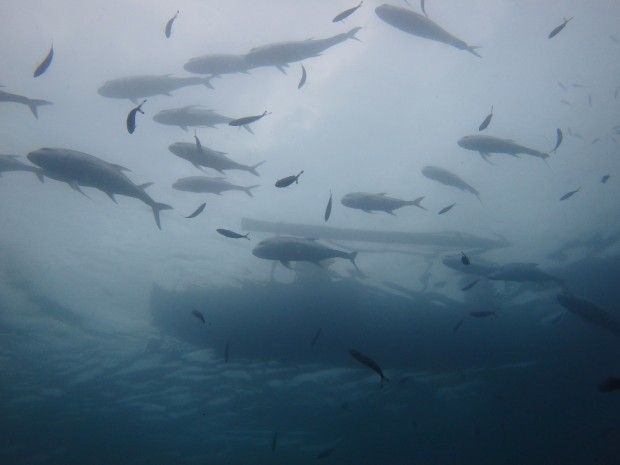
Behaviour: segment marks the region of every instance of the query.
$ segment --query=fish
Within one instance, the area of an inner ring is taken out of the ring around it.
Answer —
[[[304,169],[297,175],[293,175],[277,180],[275,184],[275,187],[281,188],[286,187],[294,183],[298,185],[298,179],[300,175],[304,173]]]
[[[572,104],[568,101],[564,99],[561,99],[560,102],[568,106],[572,106]]]
[[[567,89],[566,87],[562,82],[558,81],[558,83],[559,87],[563,89],[565,92]]]
[[[203,153],[202,149],[202,145],[199,139],[196,134],[196,130],[194,130],[194,135],[196,146],[196,150],[201,154]]]
[[[573,19],[573,17],[569,17],[571,18],[564,18],[564,22],[560,25],[555,28],[549,33],[548,38],[550,39],[557,35],[558,33],[562,31],[569,21]]]
[[[605,183],[609,180],[610,176],[611,175],[604,175],[601,179],[601,183]]]
[[[559,147],[563,140],[563,134],[560,128],[557,128],[556,131],[556,142],[555,147],[549,152],[553,153],[556,152],[557,148]]]
[[[34,173],[41,182],[44,182],[44,178],[42,170],[40,168],[32,166],[25,164],[18,160],[19,156],[13,155],[0,154],[0,177],[2,177],[2,173],[7,172],[12,172],[19,171],[30,172]]]
[[[332,193],[330,190],[330,196],[325,210],[324,217],[325,222],[327,222],[330,217],[332,209]]]
[[[126,121],[126,126],[129,133],[132,134],[135,130],[136,126],[136,122],[135,120],[137,112],[144,114],[144,112],[142,109],[142,105],[148,100],[143,100],[139,105],[131,110],[128,115]]]
[[[575,190],[568,192],[562,196],[562,197],[558,200],[563,201],[571,197],[576,193],[580,191],[580,188],[575,189]]]
[[[582,84],[576,83],[571,83],[572,87],[577,88],[584,88],[586,87]]]
[[[544,160],[549,157],[549,154],[523,146],[510,139],[502,139],[494,136],[478,135],[470,135],[462,138],[458,141],[458,145],[463,148],[474,151],[478,151],[483,160],[490,163],[489,158],[490,154],[495,153],[501,153],[516,156],[521,153],[537,157]]]
[[[241,238],[245,238],[250,241],[249,234],[243,235],[237,233],[230,230],[219,228],[215,230],[220,234],[226,237],[231,238],[237,239]]]
[[[425,0],[421,0],[421,9],[424,15],[427,16],[428,16],[425,10]]]
[[[611,35],[609,36],[610,40],[611,40],[616,43],[619,43],[618,39],[615,36]]]
[[[488,279],[493,280],[520,282],[534,282],[539,283],[554,282],[563,286],[563,281],[556,277],[539,269],[537,263],[511,263],[503,266],[488,276]]]
[[[279,236],[266,239],[262,241],[253,249],[252,254],[257,257],[262,259],[278,261],[288,268],[290,268],[290,262],[295,261],[304,261],[311,262],[320,266],[320,262],[332,258],[341,258],[348,259],[357,268],[355,261],[358,252],[347,252],[333,249],[319,243],[315,239],[293,237],[289,236]]]
[[[464,292],[467,291],[474,287],[479,281],[479,279],[476,279],[476,280],[468,284],[462,288],[460,290]]]
[[[265,116],[272,113],[267,111],[265,111],[260,115],[248,116],[235,119],[229,122],[229,126],[240,126],[245,128],[248,132],[252,133],[252,132],[248,125],[259,120]]]
[[[42,168],[44,176],[65,182],[74,189],[80,191],[79,186],[92,187],[104,192],[115,202],[114,195],[122,195],[138,199],[151,207],[158,228],[161,229],[160,218],[160,211],[174,208],[169,205],[156,202],[144,191],[151,184],[135,185],[122,171],[127,169],[119,165],[111,164],[89,154],[69,149],[59,148],[42,148],[29,153],[27,157],[32,163]]]
[[[191,313],[192,313],[192,315],[201,321],[202,321],[203,324],[206,324],[206,321],[203,314],[199,311],[194,309]]]
[[[187,192],[202,193],[212,193],[220,196],[222,192],[230,190],[239,190],[245,192],[249,197],[253,197],[251,190],[252,189],[260,186],[257,185],[247,186],[240,186],[228,182],[223,178],[215,178],[204,176],[191,176],[178,179],[172,186],[174,189]]]
[[[362,0],[357,6],[348,9],[340,13],[333,18],[332,22],[336,23],[342,21],[351,15],[358,9],[362,6],[363,2]]]
[[[196,144],[184,142],[177,142],[170,145],[167,149],[172,153],[177,156],[188,161],[197,168],[201,170],[205,167],[213,169],[223,174],[227,170],[236,170],[245,171],[259,177],[259,174],[256,169],[266,161],[262,161],[254,165],[245,165],[237,162],[227,157],[225,152],[218,151],[201,145],[199,150]]]
[[[456,204],[457,203],[453,203],[453,204],[447,206],[441,209],[438,213],[438,215],[441,215],[451,210]]]
[[[614,315],[591,302],[568,292],[564,291],[563,293],[556,295],[556,297],[561,306],[570,312],[578,316],[587,322],[592,324],[611,333],[616,336],[620,337],[620,320]]]
[[[484,318],[493,315],[497,315],[497,312],[495,311],[473,311],[468,313],[470,314],[470,315],[477,318]]]
[[[594,144],[595,144],[599,142],[600,142],[600,138],[597,138],[593,139],[591,143]]]
[[[467,45],[467,43],[451,34],[430,19],[411,10],[393,5],[383,4],[375,9],[376,15],[385,22],[394,27],[400,30],[413,35],[440,42],[454,47],[461,50],[465,50],[478,57],[482,57],[475,50],[481,47]]]
[[[620,377],[608,377],[598,385],[598,390],[603,393],[607,393],[615,391],[620,390]]]
[[[412,201],[408,201],[390,197],[383,193],[375,194],[363,192],[353,192],[345,195],[341,200],[341,204],[349,208],[358,209],[368,213],[375,211],[382,211],[394,216],[393,211],[401,207],[413,205],[424,210],[428,210],[419,204],[424,199],[424,195]]]
[[[319,453],[316,458],[318,459],[316,460],[321,460],[326,458],[330,456],[335,450],[334,448],[328,448]]]
[[[461,253],[461,261],[463,265],[470,265],[471,263],[471,262],[468,256],[462,252]]]
[[[617,99],[620,92],[620,86],[616,87],[616,88],[614,92],[614,98]]]
[[[0,91],[0,102],[6,102],[17,103],[22,104],[28,106],[34,116],[38,119],[38,107],[41,106],[54,104],[51,102],[46,100],[38,99],[31,99],[22,95],[14,94],[1,90]]]
[[[455,187],[463,191],[468,192],[476,196],[481,203],[480,195],[478,191],[455,174],[443,168],[435,166],[425,166],[422,170],[422,174],[426,177],[445,185]]]
[[[464,322],[463,318],[462,320],[461,318],[455,325],[453,328],[452,332],[453,334],[457,332],[462,326]]]
[[[302,63],[301,68],[302,72],[300,80],[298,84],[298,89],[299,89],[305,85],[307,75],[305,67],[304,67]]]
[[[351,39],[358,40],[355,35],[362,27],[356,27],[345,33],[338,34],[329,38],[319,39],[311,39],[299,41],[290,41],[275,43],[253,48],[245,56],[245,61],[251,68],[270,66],[274,66],[285,74],[285,69],[290,63],[302,61],[306,59],[318,56],[324,51],[336,45]]]
[[[275,452],[277,445],[278,433],[276,430],[273,435],[271,444],[271,448],[272,452]]]
[[[225,74],[242,73],[247,75],[252,66],[246,62],[245,55],[223,54],[211,54],[192,58],[183,66],[186,71],[197,74],[208,74],[215,78]]]
[[[229,360],[229,351],[230,345],[228,341],[225,348],[224,356],[224,360],[226,364]]]
[[[213,77],[175,77],[168,74],[160,76],[154,75],[138,75],[115,79],[107,81],[97,89],[99,95],[107,98],[128,99],[135,103],[140,99],[161,95],[170,96],[172,92],[181,88],[197,85],[203,85],[211,89],[214,89],[210,82]]]
[[[33,77],[35,78],[40,76],[41,75],[46,72],[46,71],[49,67],[52,61],[54,53],[53,47],[53,43],[46,56],[43,60],[36,68],[33,73]]]
[[[312,340],[310,345],[313,346],[315,345],[321,333],[322,329],[323,328],[319,328],[317,332],[315,334]]]
[[[589,106],[592,106],[592,97],[590,93],[588,96],[588,100]]]
[[[205,209],[206,205],[206,203],[202,203],[191,215],[184,217],[187,218],[193,218],[199,215]]]
[[[170,38],[172,30],[172,27],[175,20],[179,13],[179,10],[177,10],[173,17],[170,18],[167,22],[165,28],[165,34],[166,38]]]
[[[491,111],[485,118],[481,124],[480,125],[478,129],[481,131],[485,130],[489,125],[491,121],[493,114],[493,107],[492,105]]]
[[[380,367],[374,360],[355,349],[351,349],[350,354],[358,361],[365,366],[376,372],[380,376],[381,382],[381,387],[383,387],[384,381],[390,381],[383,373]]]
[[[153,117],[153,120],[161,124],[178,126],[187,132],[187,127],[209,127],[214,128],[219,124],[227,124],[234,119],[197,105],[190,105],[185,107],[162,110]]]

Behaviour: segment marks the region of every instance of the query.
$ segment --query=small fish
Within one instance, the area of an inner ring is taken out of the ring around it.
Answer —
[[[276,187],[281,188],[286,187],[290,185],[294,182],[294,183],[298,184],[298,179],[300,175],[304,173],[303,169],[298,175],[296,175],[288,176],[277,181],[275,184]]]
[[[479,281],[479,279],[476,279],[476,280],[468,284],[460,290],[464,292],[467,291],[474,287]]]
[[[225,349],[224,358],[225,363],[227,363],[229,360],[229,352],[230,344],[227,342]]]
[[[322,329],[323,328],[319,328],[319,329],[316,333],[311,342],[311,346],[314,346],[316,343],[321,333]]]
[[[203,152],[201,143],[199,139],[196,134],[196,129],[194,132],[194,136],[196,144],[197,151],[200,153],[202,153]]]
[[[570,84],[575,88],[584,88],[585,86],[583,84],[575,83]]]
[[[606,379],[598,385],[598,390],[601,392],[606,393],[611,392],[616,390],[620,390],[620,378],[616,377],[609,377]]]
[[[556,142],[555,147],[549,152],[556,152],[557,148],[559,147],[563,140],[563,134],[560,128],[557,128],[556,133]]]
[[[381,369],[377,363],[373,360],[355,349],[351,349],[350,352],[351,355],[362,364],[366,366],[376,372],[381,378],[381,387],[383,387],[384,381],[389,381],[388,377],[385,377]]]
[[[179,11],[177,10],[174,16],[167,21],[165,28],[165,34],[166,38],[170,38],[171,34],[172,26],[175,20],[179,13]]]
[[[345,19],[351,15],[358,9],[362,6],[363,2],[362,0],[357,6],[348,9],[340,13],[333,18],[332,22],[337,22],[341,21]]]
[[[461,327],[463,325],[464,321],[463,319],[460,319],[456,324],[453,329],[452,332],[453,334],[457,332]]]
[[[468,256],[462,252],[461,251],[462,256],[461,259],[461,263],[462,261],[463,265],[470,265],[470,260]]]
[[[47,70],[50,65],[52,61],[54,52],[53,51],[53,43],[48,53],[44,59],[37,67],[33,73],[33,77],[37,77],[43,74]]]
[[[271,448],[272,452],[275,452],[277,445],[278,433],[276,430],[273,435],[271,444]]]
[[[332,209],[332,194],[330,190],[330,195],[326,208],[324,215],[324,219],[326,223],[330,217]]]
[[[303,64],[301,65],[302,73],[298,86],[298,90],[299,89],[305,84],[307,75],[305,67],[304,68]]]
[[[559,100],[562,101],[560,102],[568,106],[572,106],[572,104],[566,100],[564,99]]]
[[[264,110],[264,113],[260,115],[251,116],[243,117],[236,119],[233,120],[228,123],[231,126],[245,126],[259,120],[265,116],[272,113]]]
[[[562,90],[567,91],[567,88],[566,87],[562,82],[558,81],[558,83],[557,83],[561,89],[564,89]]]
[[[479,127],[479,131],[482,131],[486,129],[489,125],[491,121],[493,114],[493,107],[492,105],[491,111],[486,117],[480,125]]]
[[[136,126],[136,120],[135,122],[137,112],[144,114],[144,112],[141,108],[142,106],[147,100],[145,99],[135,108],[130,111],[127,117],[126,124],[128,132],[132,135],[135,130]]]
[[[605,183],[609,180],[610,176],[611,175],[604,175],[601,179],[601,183]]]
[[[590,106],[592,106],[592,97],[589,93],[588,98],[589,107]]]
[[[316,458],[319,460],[324,459],[330,456],[335,450],[334,448],[329,448],[319,453]]]
[[[425,10],[425,0],[421,0],[421,9],[424,15],[428,17],[428,16]]]
[[[250,240],[248,232],[246,235],[242,235],[238,233],[234,232],[230,230],[219,228],[215,230],[220,234],[226,237],[231,238],[237,239],[241,238],[245,238],[249,240]]]
[[[569,21],[573,19],[572,17],[567,19],[565,18],[563,23],[552,30],[548,37],[550,39],[557,35],[558,33],[562,31]]]
[[[451,210],[456,204],[457,203],[454,203],[441,209],[438,213],[438,215],[441,215]]]
[[[565,194],[558,200],[563,201],[569,198],[579,191],[581,189],[579,188],[576,189]]]
[[[478,318],[484,318],[492,315],[496,315],[496,311],[473,311],[469,313],[472,316]]]
[[[206,203],[202,203],[191,215],[184,217],[187,218],[193,218],[197,216],[205,209],[206,205]]]
[[[194,309],[191,313],[192,313],[192,315],[201,321],[202,321],[203,324],[206,324],[206,321],[203,314],[199,311]]]

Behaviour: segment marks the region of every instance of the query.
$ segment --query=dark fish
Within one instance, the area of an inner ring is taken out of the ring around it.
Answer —
[[[290,185],[294,182],[294,183],[298,184],[298,179],[300,175],[304,173],[303,169],[298,175],[296,175],[288,176],[277,181],[275,184],[276,187],[281,188],[286,187]]]
[[[492,315],[496,315],[496,311],[473,311],[469,313],[471,316],[479,318],[484,318]]]
[[[317,455],[317,459],[322,460],[320,459],[324,459],[328,457],[333,453],[335,449],[333,448],[329,448],[321,452]]]
[[[273,435],[271,444],[271,448],[272,452],[275,452],[277,445],[278,433],[276,430]]]
[[[463,319],[460,319],[456,324],[453,329],[452,332],[453,334],[457,332],[461,327],[463,325],[464,321]]]
[[[205,209],[206,205],[206,203],[202,203],[191,215],[184,217],[187,218],[193,218],[197,216]]]
[[[385,377],[381,369],[377,363],[373,360],[355,349],[351,349],[350,352],[351,355],[362,364],[366,366],[376,372],[381,378],[381,387],[383,387],[383,382],[390,380],[386,377]]]
[[[468,284],[461,289],[461,291],[467,291],[474,287],[477,283],[480,280],[478,279]]]
[[[192,315],[201,321],[202,321],[203,324],[206,324],[206,321],[203,314],[199,311],[194,309],[191,313],[192,313]]]
[[[563,83],[559,81],[558,80],[558,84],[565,92],[567,89]]]
[[[265,116],[272,113],[264,110],[264,113],[260,115],[251,116],[243,117],[236,119],[233,120],[228,123],[231,126],[245,126],[259,120]]]
[[[363,2],[362,0],[356,7],[354,7],[350,8],[340,13],[333,18],[332,22],[337,22],[341,21],[345,19],[351,15],[358,9],[362,6]]]
[[[604,175],[601,179],[601,183],[606,183],[610,177],[610,175]]]
[[[203,152],[201,143],[199,139],[196,134],[196,129],[194,135],[194,136],[196,144],[197,151],[202,154]]]
[[[327,222],[331,214],[332,206],[332,194],[330,190],[330,195],[326,208],[325,212],[324,217],[325,222]]]
[[[488,114],[479,127],[479,131],[482,131],[486,129],[489,125],[491,121],[493,114],[493,106],[492,106],[490,114]]]
[[[314,346],[316,343],[321,333],[322,329],[323,328],[319,328],[319,329],[313,338],[311,342],[311,346]]]
[[[421,9],[424,15],[427,16],[428,16],[425,10],[425,0],[421,0]]]
[[[47,70],[50,65],[52,61],[54,52],[53,51],[53,45],[52,45],[48,53],[44,59],[37,67],[33,73],[33,77],[37,77],[41,75]]]
[[[298,85],[298,89],[300,89],[305,84],[307,75],[305,67],[304,67],[302,63],[301,67],[302,69],[302,74]]]
[[[555,147],[549,152],[556,152],[557,148],[559,147],[563,140],[563,134],[560,128],[557,128],[556,133],[556,142]]]
[[[462,252],[461,251],[462,256],[461,259],[461,263],[462,261],[463,265],[470,265],[471,262],[470,261],[469,257]]]
[[[572,17],[567,19],[565,18],[563,23],[552,30],[548,37],[549,39],[552,38],[558,34],[566,26],[569,21],[573,19]]]
[[[576,189],[565,194],[558,200],[563,201],[569,198],[579,191],[581,189],[579,188]]]
[[[227,342],[224,355],[224,359],[225,363],[227,363],[229,359],[229,343]]]
[[[174,22],[176,18],[179,13],[179,11],[177,10],[174,16],[167,21],[165,28],[165,32],[166,38],[170,38],[171,34],[172,27]]]
[[[242,235],[233,231],[225,229],[216,229],[217,232],[222,235],[229,238],[239,239],[240,238],[245,238],[249,240],[250,240],[249,235],[249,233],[245,235]]]
[[[620,378],[616,377],[609,377],[598,385],[598,390],[601,392],[606,393],[618,390],[620,390]]]
[[[445,213],[451,210],[456,204],[457,203],[454,203],[441,209],[438,213],[438,215],[440,215]]]
[[[142,106],[147,100],[145,99],[135,108],[130,111],[127,117],[126,124],[128,132],[132,135],[135,130],[136,126],[136,120],[135,122],[137,112],[144,114],[144,112],[141,108]]]

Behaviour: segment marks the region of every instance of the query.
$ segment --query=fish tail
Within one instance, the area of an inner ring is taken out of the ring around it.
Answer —
[[[40,106],[52,104],[53,103],[45,100],[34,99],[30,99],[27,104],[34,116],[38,119],[38,107]]]
[[[33,171],[41,183],[44,183],[45,177],[44,179],[44,175],[42,171],[43,170],[35,170]]]
[[[482,56],[476,52],[476,49],[480,49],[482,47],[478,46],[472,46],[466,45],[464,49],[476,56],[482,58]]]
[[[358,272],[359,272],[359,267],[358,269],[356,262],[355,264],[355,260],[358,254],[359,253],[355,251],[348,254],[347,258],[352,262],[352,263]]]
[[[214,90],[214,88],[211,83],[210,80],[217,76],[210,76],[203,79],[203,85],[210,89]]]
[[[361,42],[361,40],[356,37],[356,33],[360,31],[363,28],[359,27],[355,27],[346,33],[347,37],[347,39],[353,39]]]
[[[260,186],[258,185],[254,185],[250,186],[243,188],[244,192],[249,196],[253,198],[253,193],[252,195],[251,189],[258,187]]]
[[[475,191],[477,192],[474,192],[474,194],[482,205],[484,205],[483,201],[481,199],[479,192]]]
[[[266,160],[262,161],[261,162],[251,166],[248,168],[248,172],[249,172],[257,176],[260,176],[258,172],[257,173],[256,168],[266,162]]]
[[[414,205],[426,211],[428,211],[426,208],[421,205],[420,206],[421,201],[425,198],[425,195],[407,203],[409,205]]]
[[[173,207],[169,205],[155,202],[151,205],[157,226],[161,230],[160,218],[159,214],[161,210],[166,210],[173,209]]]

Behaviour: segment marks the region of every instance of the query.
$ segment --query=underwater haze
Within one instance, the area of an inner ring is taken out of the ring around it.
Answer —
[[[0,464],[447,464],[620,464],[620,160],[620,4],[615,0],[436,0],[230,1],[202,0],[20,1],[0,3],[0,402]]]

